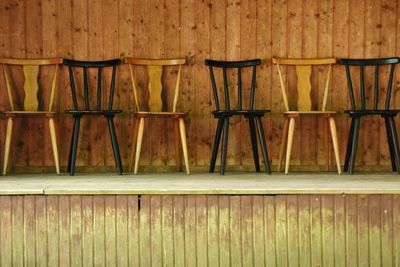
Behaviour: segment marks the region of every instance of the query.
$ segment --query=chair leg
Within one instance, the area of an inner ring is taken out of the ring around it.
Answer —
[[[281,167],[283,156],[286,145],[288,130],[289,121],[289,117],[286,117],[284,123],[281,139],[281,144],[280,149],[278,162],[278,166],[277,171],[279,172]]]
[[[130,150],[130,156],[128,170],[131,171],[132,171],[133,165],[135,158],[135,150],[136,146],[137,132],[138,132],[136,129],[138,125],[137,121],[138,121],[136,117],[134,117],[133,128],[132,134],[133,132],[132,142]]]
[[[395,156],[396,158],[395,153],[393,141],[393,137],[391,129],[391,125],[389,117],[384,116],[385,122],[386,129],[387,137],[387,138],[390,155],[391,163],[392,167],[392,171],[396,171],[397,170]]]
[[[347,145],[346,152],[345,160],[344,165],[343,171],[346,172],[348,172],[348,168],[350,159],[352,143],[354,132],[355,118],[353,117],[351,121],[351,124],[349,132]]]
[[[224,175],[225,171],[226,160],[227,152],[228,139],[229,123],[229,118],[227,117],[223,119],[224,126],[223,133],[223,139],[221,155],[221,162],[220,175]]]
[[[72,130],[70,145],[69,153],[68,158],[67,172],[69,173],[71,169],[72,154],[73,148],[74,132],[76,125],[76,120],[74,117],[74,122]]]
[[[400,174],[400,159],[399,144],[398,140],[396,127],[394,118],[392,115],[390,118],[391,132],[393,139],[394,149],[396,168],[397,166],[397,170]]]
[[[116,163],[118,175],[122,175],[123,170],[121,161],[120,154],[119,150],[118,143],[115,131],[115,126],[113,121],[114,117],[115,116],[107,116],[108,125],[111,139],[113,152],[114,154],[114,158]]]
[[[257,139],[256,132],[255,128],[254,117],[248,117],[249,126],[250,130],[252,146],[254,162],[255,164],[256,172],[260,172],[259,158],[258,153]]]
[[[295,126],[295,120],[292,116],[289,121],[288,132],[287,149],[286,154],[285,173],[286,174],[288,174],[289,169],[291,152],[293,139],[294,132]]]
[[[266,141],[262,123],[261,117],[256,117],[257,128],[258,130],[258,134],[262,150],[264,163],[266,170],[266,171],[269,175],[271,172],[271,168],[269,163],[269,159],[267,149]]]
[[[218,120],[214,142],[213,146],[212,155],[210,163],[210,167],[209,172],[212,173],[214,172],[217,156],[218,151],[222,133],[224,120],[223,118],[218,118]]]
[[[59,160],[58,155],[58,151],[56,133],[55,126],[53,118],[49,118],[49,127],[51,140],[53,153],[56,170],[57,174],[60,174]]]
[[[358,141],[359,134],[360,122],[361,118],[360,117],[356,117],[355,120],[354,128],[354,132],[352,140],[351,152],[351,156],[349,164],[349,172],[350,174],[354,174],[355,164],[356,156]]]
[[[8,162],[9,156],[10,147],[12,136],[13,118],[9,117],[7,123],[6,134],[5,145],[4,154],[3,171],[3,175],[6,175]]]
[[[338,142],[337,137],[337,130],[334,118],[330,117],[329,116],[329,121],[331,133],[332,140],[335,156],[338,173],[341,174],[340,158]]]
[[[189,164],[188,155],[187,145],[186,134],[184,119],[180,117],[179,122],[179,126],[181,138],[183,154],[185,163],[186,171],[187,174],[190,174]]]
[[[78,141],[79,135],[80,121],[81,117],[77,116],[78,117],[74,117],[75,121],[74,124],[73,135],[70,154],[71,155],[70,162],[69,172],[70,176],[73,176],[75,171],[75,167],[77,150]]]
[[[174,121],[174,133],[175,149],[176,167],[177,172],[182,170],[182,161],[180,147],[181,143],[180,138],[179,119],[178,119]]]
[[[137,138],[136,146],[135,161],[134,170],[134,174],[137,174],[139,163],[141,149],[143,136],[144,128],[144,117],[141,117],[139,121],[139,124]]]

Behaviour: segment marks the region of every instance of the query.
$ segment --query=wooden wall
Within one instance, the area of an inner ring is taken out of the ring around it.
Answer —
[[[143,195],[51,196],[0,196],[0,266],[186,266],[374,266],[400,266],[400,199],[398,195],[324,195],[236,196],[216,195],[178,196]]]
[[[187,57],[191,63],[183,71],[182,93],[179,100],[181,109],[190,113],[187,123],[189,142],[190,163],[194,166],[205,166],[209,164],[211,146],[216,125],[210,114],[213,108],[212,97],[208,72],[203,62],[205,58],[236,60],[260,57],[265,62],[258,71],[257,106],[273,109],[273,114],[264,119],[270,153],[274,166],[277,161],[283,119],[279,113],[283,111],[277,71],[270,63],[272,57],[344,57],[361,58],[399,56],[400,5],[394,0],[301,0],[228,0],[224,1],[198,0],[152,0],[148,1],[114,0],[1,0],[0,5],[0,56],[21,58],[56,57],[96,60],[127,56],[156,58]],[[33,166],[32,170],[43,170],[53,171],[53,162],[47,125],[43,120],[36,119],[29,123],[17,123],[12,149],[11,164],[26,171],[26,166]],[[303,165],[303,170],[335,169],[330,142],[325,122],[314,118],[306,118],[296,125],[301,137],[295,137],[292,156],[292,166]],[[99,120],[87,120],[82,127],[77,164],[92,169],[101,170],[114,165],[106,124]],[[384,125],[379,119],[368,119],[362,125],[357,163],[368,169],[389,169],[389,156]],[[175,161],[172,136],[160,128],[173,129],[171,124],[155,119],[146,125],[141,164],[148,166],[174,165]],[[127,164],[132,134],[132,123],[129,114],[134,109],[127,66],[119,68],[115,106],[126,111],[116,122],[123,163]],[[228,154],[228,165],[253,165],[247,124],[245,120],[236,119],[231,121],[230,140]],[[342,112],[348,105],[347,89],[343,67],[335,66],[333,73],[332,89],[328,107]],[[61,165],[66,166],[72,124],[70,118],[62,114],[58,120],[58,128]],[[71,103],[67,72],[63,67],[57,97],[56,110],[62,113]],[[338,117],[338,125],[342,162],[344,157],[348,128],[346,116],[341,113]],[[4,80],[1,76],[0,110],[8,108],[4,87]],[[289,72],[285,75],[287,84],[295,84],[294,73]],[[398,107],[400,80],[396,78],[395,88],[396,96],[395,101]],[[317,76],[312,84],[319,85],[322,80]],[[0,131],[0,141],[4,141],[4,131]],[[141,85],[146,78],[138,78]]]

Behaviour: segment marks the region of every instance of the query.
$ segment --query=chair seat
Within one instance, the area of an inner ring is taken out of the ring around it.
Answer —
[[[352,117],[356,116],[371,115],[390,116],[396,116],[399,112],[400,114],[400,110],[396,109],[388,110],[383,109],[379,110],[345,110],[344,112],[349,114]]]
[[[318,115],[325,116],[329,117],[334,115],[338,112],[334,111],[287,111],[289,112],[284,112],[284,116],[293,117],[297,117],[301,115]]]
[[[112,115],[123,112],[121,111],[123,110],[65,110],[65,114],[66,113],[74,115],[81,115],[79,116],[86,115],[106,115],[104,116],[111,115]]]
[[[56,112],[42,111],[2,111],[4,112],[0,112],[0,114],[4,114],[6,117],[17,116],[39,116],[54,117],[56,114]]]
[[[217,110],[212,112],[212,113],[216,118],[220,117],[239,116],[262,116],[266,113],[272,112],[269,110]]]
[[[185,117],[187,113],[181,112],[160,112],[142,111],[138,111],[140,112],[135,112],[134,115],[139,117],[156,116],[164,116],[181,117]]]

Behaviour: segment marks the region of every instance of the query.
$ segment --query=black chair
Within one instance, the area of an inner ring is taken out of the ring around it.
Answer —
[[[346,156],[344,166],[344,171],[354,174],[356,154],[357,148],[361,117],[368,115],[379,115],[385,119],[386,129],[392,167],[392,170],[400,172],[399,147],[394,117],[400,112],[400,110],[391,109],[390,106],[395,65],[400,62],[400,58],[386,58],[382,59],[341,59],[340,63],[344,65],[346,69],[346,73],[351,104],[351,109],[344,112],[348,113],[351,119],[351,123],[348,140]],[[365,81],[364,76],[365,70],[365,66],[374,66],[374,95],[372,108],[367,108],[366,102]],[[384,65],[390,65],[390,71],[386,94],[385,104],[383,108],[379,106],[379,72],[380,66],[384,67]],[[359,102],[355,98],[355,94],[350,70],[350,66],[356,66],[360,71]]]
[[[70,175],[74,175],[78,141],[80,124],[81,117],[85,115],[104,116],[107,120],[110,133],[113,151],[118,173],[120,176],[122,173],[122,167],[114,123],[113,121],[115,114],[123,112],[120,110],[114,110],[112,106],[113,104],[113,99],[115,83],[116,70],[117,66],[121,63],[120,59],[109,60],[105,61],[81,61],[64,59],[63,64],[67,65],[69,70],[70,84],[73,101],[73,109],[64,111],[67,113],[72,115],[74,119],[74,123],[70,148],[67,172],[68,171]],[[108,107],[102,109],[102,69],[112,67],[112,71],[110,87],[110,92],[108,102]],[[88,68],[97,68],[97,99],[95,108],[90,108],[89,93]],[[83,87],[84,91],[83,98],[83,107],[78,105],[78,101],[74,78],[73,68],[83,68]]]
[[[229,118],[233,116],[243,116],[248,119],[256,172],[260,172],[259,160],[257,144],[256,127],[257,129],[262,150],[264,163],[267,173],[271,173],[271,169],[269,163],[267,148],[261,117],[271,110],[258,110],[254,109],[254,101],[256,82],[256,66],[262,63],[260,59],[241,61],[220,61],[205,59],[205,64],[209,66],[211,82],[214,96],[216,110],[212,112],[214,116],[218,121],[215,138],[213,146],[210,168],[209,172],[214,172],[217,154],[222,133],[223,133],[223,139],[221,155],[221,163],[220,174],[223,175],[225,171],[228,138]],[[248,109],[242,109],[242,68],[252,68],[252,77],[250,91],[250,101]],[[236,68],[237,70],[237,91],[238,89],[237,109],[231,109],[230,104],[229,89],[228,84],[227,69]],[[222,68],[225,105],[222,110],[220,107],[218,92],[213,68]]]

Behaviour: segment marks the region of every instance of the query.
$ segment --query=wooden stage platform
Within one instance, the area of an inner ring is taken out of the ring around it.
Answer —
[[[218,174],[198,173],[187,175],[179,173],[160,173],[118,176],[114,174],[78,174],[74,177],[64,175],[58,176],[50,174],[10,175],[0,177],[0,266],[208,266],[400,266],[400,176],[391,173],[346,175],[338,175],[334,173],[294,173],[289,175],[277,174],[272,175],[234,172],[222,176]]]
[[[282,174],[267,175],[263,173],[234,172],[221,177],[219,174],[199,173],[188,175],[181,173],[160,173],[119,176],[113,173],[89,174],[77,174],[76,176],[44,174],[20,175],[9,175],[0,177],[0,195],[23,195],[30,194],[41,195],[74,194],[87,195],[110,194],[141,194],[175,195],[202,194],[207,195],[211,194],[224,195],[246,195],[259,194],[263,195],[290,194],[400,194],[400,177],[396,173],[362,174],[351,175],[331,173],[299,173],[286,175]]]

